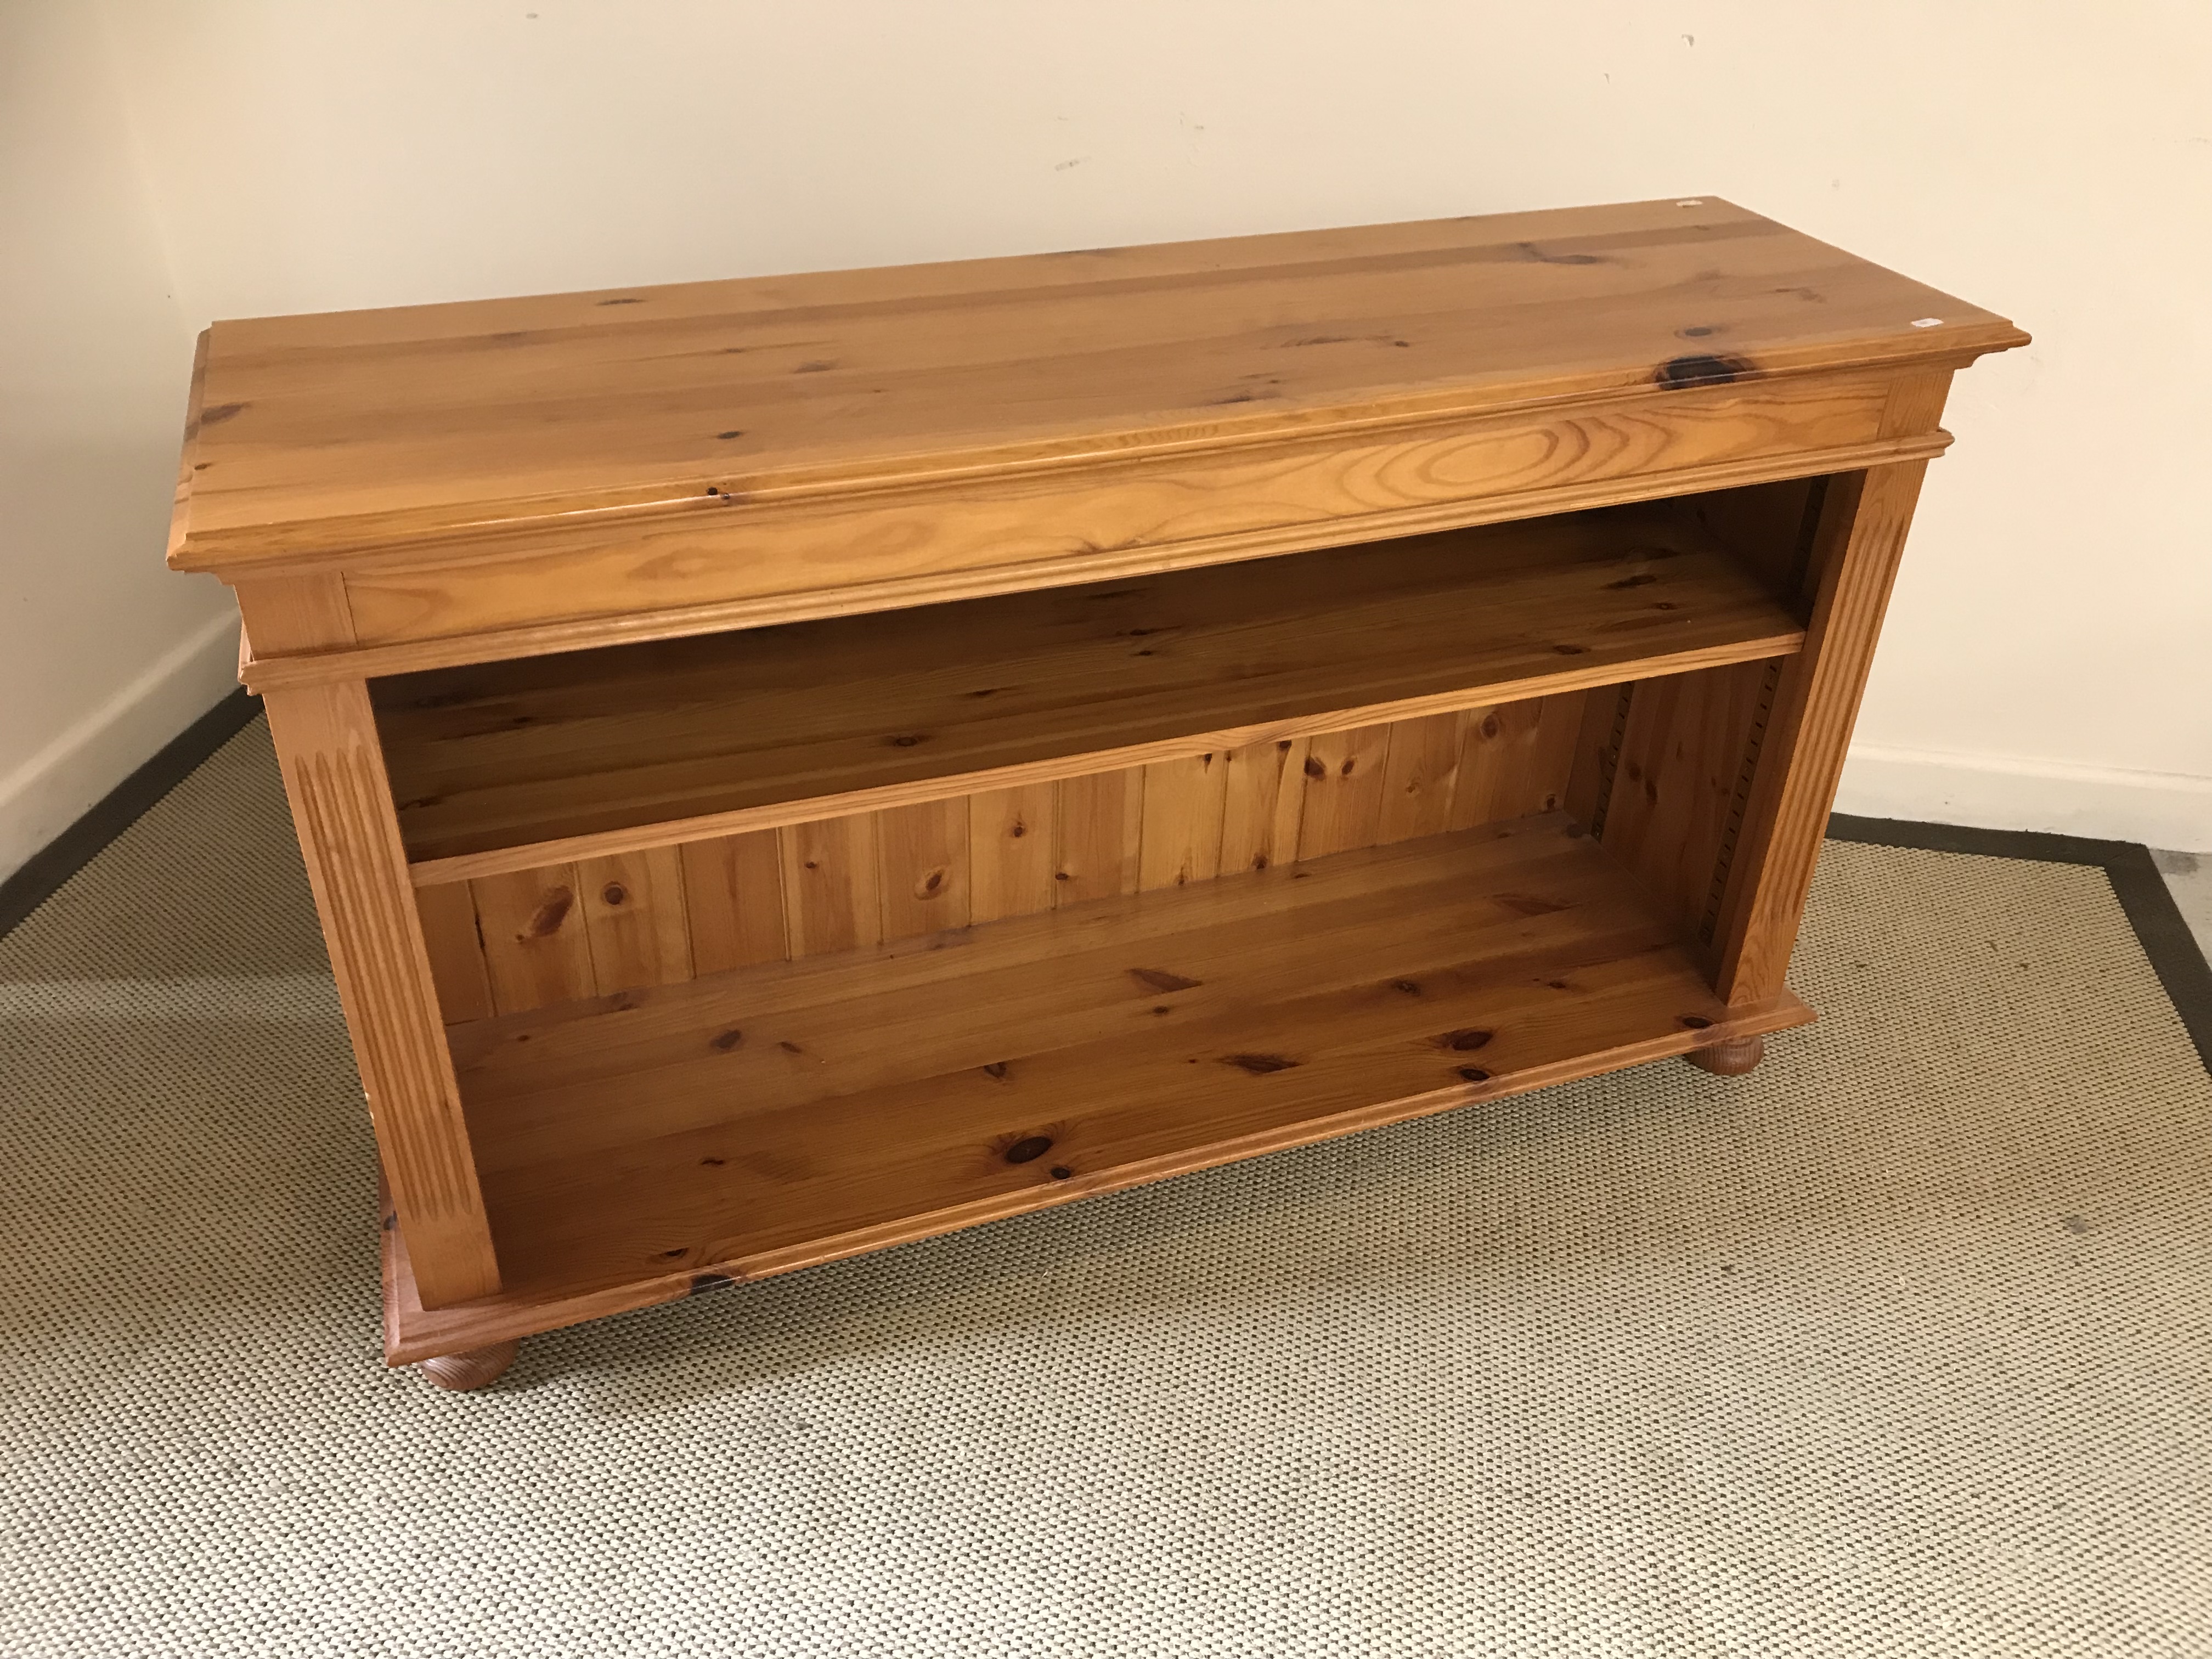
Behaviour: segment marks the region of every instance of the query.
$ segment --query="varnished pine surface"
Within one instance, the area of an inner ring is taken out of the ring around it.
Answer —
[[[881,943],[1078,904],[1103,896],[1171,885],[1553,810],[1566,800],[1586,696],[1609,696],[1609,689],[1419,718],[1322,737],[1256,743],[1214,753],[776,830],[739,832],[654,853],[582,860],[416,890],[432,970],[447,1022],[455,1024],[769,961]],[[649,955],[623,947],[641,939],[653,944]]]
[[[1557,813],[905,942],[501,1018],[456,1030],[454,1049],[507,1285],[501,1296],[436,1314],[418,1308],[398,1241],[388,1237],[388,1337],[395,1360],[484,1343],[1034,1208],[1173,1173],[1804,1022],[1811,1014],[1787,994],[1754,1009],[1723,1006],[1631,879]]]
[[[410,888],[366,691],[356,684],[289,690],[269,697],[265,710],[371,1117],[400,1212],[422,1253],[420,1293],[435,1305],[481,1295],[501,1284],[441,1019],[438,994]]]
[[[319,554],[399,549],[492,529],[713,514],[728,504],[1252,443],[1544,402],[1664,396],[1670,388],[1839,368],[1957,362],[2026,340],[2004,319],[1715,198],[1683,199],[1128,248],[218,324],[210,333],[170,549],[174,565],[232,574]]]
[[[1802,627],[1678,505],[1660,503],[1133,580],[610,650],[446,670],[379,681],[374,690],[403,836],[422,878],[453,879],[670,838],[754,829],[1151,761],[1176,765],[1238,746],[1449,709],[1600,682],[1777,655],[1796,648]]]

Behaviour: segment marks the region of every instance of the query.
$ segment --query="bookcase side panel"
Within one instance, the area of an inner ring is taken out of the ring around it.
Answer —
[[[1870,469],[1829,481],[1807,576],[1813,594],[1806,647],[1784,663],[1776,686],[1765,745],[1747,794],[1737,850],[1717,908],[1713,941],[1717,991],[1732,1005],[1745,1006],[1780,992],[1925,468],[1917,460]]]
[[[497,1291],[500,1279],[422,928],[411,890],[365,687],[355,680],[273,693],[265,700],[271,732],[386,1172],[425,1306],[441,1306]]]

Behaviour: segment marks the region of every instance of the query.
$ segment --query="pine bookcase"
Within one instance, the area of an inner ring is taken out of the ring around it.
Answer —
[[[230,585],[246,624],[240,675],[264,699],[383,1161],[386,1357],[464,1389],[495,1378],[530,1334],[1368,1126],[1671,1055],[1729,1074],[1756,1064],[1765,1035],[1813,1018],[1784,979],[1826,814],[1952,373],[2027,338],[2008,321],[1711,198],[1048,255],[216,324],[200,341],[168,562]]]

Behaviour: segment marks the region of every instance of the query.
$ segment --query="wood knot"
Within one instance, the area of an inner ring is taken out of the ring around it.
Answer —
[[[1247,1053],[1224,1056],[1222,1063],[1237,1067],[1255,1075],[1263,1075],[1293,1068],[1299,1063],[1281,1055]]]
[[[1680,1017],[1680,1022],[1685,1028],[1695,1030],[1709,1029],[1713,1023],[1708,1018],[1695,1015],[1686,1015]]]
[[[743,1041],[743,1033],[740,1028],[732,1028],[719,1034],[710,1040],[710,1047],[715,1050],[726,1053],[738,1048]]]
[[[618,883],[610,883],[603,890],[601,896],[604,902],[610,907],[618,907],[626,902],[629,896],[624,887]]]
[[[1482,1083],[1491,1079],[1492,1074],[1486,1070],[1474,1066],[1457,1067],[1457,1074],[1462,1080],[1471,1083]]]
[[[1049,1136],[1032,1135],[1017,1140],[1005,1148],[1003,1154],[1006,1162],[1011,1164],[1021,1164],[1035,1160],[1051,1148],[1053,1142]]]
[[[550,936],[560,928],[574,905],[574,896],[570,889],[563,886],[550,889],[543,895],[526,928],[526,937],[540,938]]]
[[[1009,1076],[1010,1068],[1007,1062],[990,1062],[982,1066],[981,1069],[986,1075],[996,1080],[1003,1081]]]
[[[1743,358],[1724,354],[1688,354],[1668,360],[1653,371],[1653,382],[1663,389],[1676,390],[1697,386],[1729,384],[1753,376],[1756,372],[1753,365]]]
[[[1322,779],[1328,775],[1328,769],[1324,762],[1310,755],[1304,763],[1302,769],[1306,776],[1315,779]]]
[[[1493,1040],[1494,1032],[1489,1030],[1468,1028],[1443,1033],[1437,1040],[1439,1045],[1455,1051],[1472,1051],[1484,1048]]]

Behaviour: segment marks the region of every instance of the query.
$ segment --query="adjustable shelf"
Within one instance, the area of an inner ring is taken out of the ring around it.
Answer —
[[[1810,1019],[1784,975],[1881,620],[1954,372],[2027,338],[2006,320],[1712,198],[1563,211],[219,325],[200,343],[168,557],[234,590],[359,1066],[385,1174],[386,1356],[457,1389],[495,1379],[528,1334],[1368,1126],[1678,1054],[1723,1076],[1757,1063],[1765,1034]]]
[[[452,881],[571,859],[789,823],[1789,653],[1802,644],[1803,625],[1680,503],[1662,502],[1132,579],[706,636],[395,676],[371,686],[401,831],[418,883]]]

